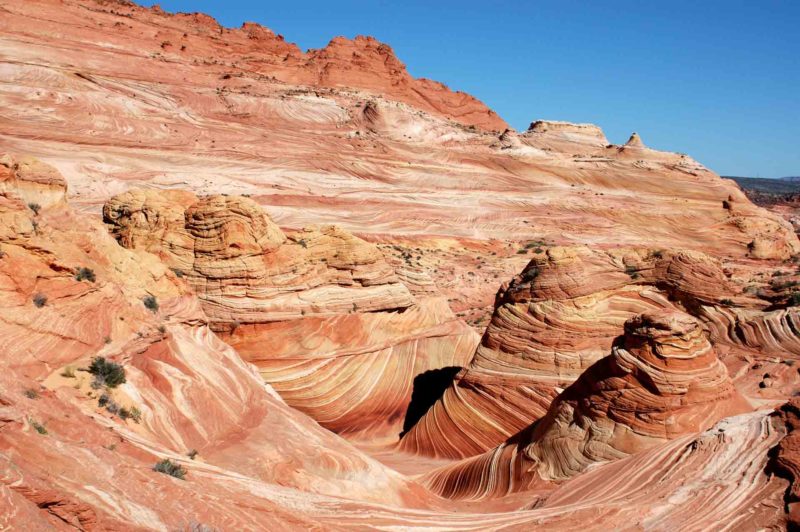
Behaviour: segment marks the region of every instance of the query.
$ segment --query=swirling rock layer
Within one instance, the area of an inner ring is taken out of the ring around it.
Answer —
[[[626,320],[643,312],[675,308],[683,302],[694,307],[717,304],[722,297],[733,291],[718,262],[698,252],[649,251],[642,249],[593,250],[587,247],[569,248],[554,247],[533,259],[524,271],[498,292],[494,315],[468,368],[403,440],[400,448],[411,452],[454,458],[470,456],[490,449],[543,416],[555,396],[595,362],[607,354],[614,339],[621,334]]]
[[[518,135],[481,102],[431,81],[411,78],[389,47],[370,38],[334,39],[323,49],[304,52],[258,23],[230,29],[199,13],[173,15],[118,0],[9,0],[0,5],[0,149],[20,155],[0,156],[0,529],[464,529],[781,528],[795,505],[787,479],[764,473],[768,450],[792,430],[789,422],[760,412],[727,418],[706,432],[695,432],[739,402],[726,379],[712,391],[716,365],[705,354],[685,359],[672,355],[702,342],[686,327],[662,342],[658,319],[632,328],[627,336],[652,339],[668,363],[631,344],[615,342],[632,316],[678,310],[698,319],[740,391],[757,408],[773,408],[799,389],[795,266],[778,262],[798,254],[800,243],[788,222],[750,203],[736,186],[687,156],[650,149],[635,135],[624,145],[612,144],[597,125],[539,121]],[[128,381],[114,390],[94,390],[85,368],[94,355],[124,364]],[[431,490],[379,464],[305,415],[423,479]],[[184,481],[151,470],[164,457],[188,468]],[[102,226],[65,206],[67,195],[74,209],[96,215],[103,205],[120,247]],[[771,456],[793,471],[788,436]],[[531,256],[535,261],[491,302],[500,281],[518,272]],[[682,378],[685,364],[698,364],[699,388]],[[580,384],[592,401],[567,397]],[[468,455],[471,459],[426,475],[427,471]],[[491,319],[482,342],[450,309],[481,333]]]
[[[216,329],[228,331],[231,344],[260,370],[288,404],[310,415],[328,429],[357,438],[376,437],[395,439],[403,429],[414,389],[414,378],[427,371],[465,365],[475,347],[478,338],[463,322],[457,321],[440,297],[416,300],[395,274],[378,248],[334,226],[306,229],[287,237],[258,205],[247,198],[218,196],[197,199],[186,193],[133,190],[112,198],[104,208],[104,217],[120,244],[158,254],[195,289]]]
[[[720,362],[697,320],[688,315],[674,311],[660,311],[642,314],[626,321],[624,337],[613,346],[611,355],[595,363],[553,401],[546,415],[536,423],[494,450],[429,474],[427,484],[434,490],[446,496],[457,498],[474,498],[506,495],[511,492],[541,489],[547,481],[568,479],[584,471],[592,464],[618,460],[679,437],[705,430],[724,417],[750,410],[750,406],[736,391],[724,365]]]
[[[539,121],[526,133],[502,136],[477,128],[505,131],[506,124],[477,100],[430,81],[412,79],[389,47],[370,38],[334,39],[326,48],[305,53],[268,29],[252,24],[230,30],[201,15],[170,14],[126,4],[78,0],[12,1],[6,3],[0,26],[2,84],[0,98],[8,112],[1,118],[4,147],[37,156],[62,171],[80,208],[95,211],[111,196],[128,190],[133,183],[161,189],[186,188],[203,195],[246,194],[266,206],[282,228],[334,223],[361,235],[441,235],[459,238],[529,241],[548,237],[565,244],[593,244],[690,248],[732,257],[786,258],[800,250],[800,245],[789,224],[750,203],[738,188],[685,155],[609,143],[599,126]]]

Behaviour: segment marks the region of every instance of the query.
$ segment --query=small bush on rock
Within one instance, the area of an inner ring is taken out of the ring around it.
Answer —
[[[37,293],[33,298],[33,303],[37,308],[41,308],[45,306],[47,302],[47,296],[43,294],[39,293]]]
[[[24,393],[25,396],[30,399],[37,399],[39,398],[39,394],[36,390],[32,389],[26,389]]]
[[[48,431],[46,427],[42,424],[34,420],[29,418],[29,421],[31,425],[39,434],[43,435],[47,435]]]
[[[187,472],[181,465],[173,462],[169,459],[163,459],[155,464],[153,468],[154,471],[172,476],[179,479],[184,480]]]
[[[90,282],[95,282],[96,278],[95,274],[92,269],[84,267],[79,267],[75,275],[75,279],[78,281],[82,281],[86,280]]]
[[[143,298],[143,302],[144,306],[153,312],[157,312],[159,308],[159,305],[155,296],[149,295]]]
[[[104,386],[111,388],[115,388],[126,381],[124,368],[119,364],[108,361],[103,357],[97,357],[92,360],[88,370],[95,377],[94,382],[100,384],[97,388]]]

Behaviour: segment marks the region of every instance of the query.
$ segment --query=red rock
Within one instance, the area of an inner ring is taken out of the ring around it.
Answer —
[[[430,473],[425,483],[439,493],[454,498],[496,497],[519,491],[543,489],[548,481],[567,479],[579,474],[594,464],[616,460],[644,451],[666,441],[706,430],[722,418],[750,410],[750,405],[736,391],[730,378],[696,320],[685,314],[673,311],[660,311],[640,315],[625,322],[625,337],[615,343],[611,355],[595,363],[555,399],[544,417],[492,451]]]
[[[770,472],[774,472],[789,479],[790,485],[786,491],[784,496],[790,528],[800,526],[800,431],[800,399],[793,398],[776,410],[776,415],[780,423],[784,424],[785,435],[780,441],[774,450],[768,467]]]

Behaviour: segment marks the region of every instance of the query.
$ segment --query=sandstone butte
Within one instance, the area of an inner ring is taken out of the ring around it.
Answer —
[[[303,51],[258,23],[227,29],[204,14],[172,14],[120,0],[9,0],[0,5],[0,357],[0,530],[239,530],[790,529],[800,526],[798,408],[800,332],[799,241],[784,212],[756,207],[737,186],[686,155],[651,149],[636,132],[623,144],[612,144],[599,126],[537,119],[519,133],[474,97],[410,75],[389,46],[369,37],[333,38],[324,49]],[[103,385],[89,370],[99,356],[124,368],[125,383]],[[176,477],[153,470],[164,459],[181,467]]]

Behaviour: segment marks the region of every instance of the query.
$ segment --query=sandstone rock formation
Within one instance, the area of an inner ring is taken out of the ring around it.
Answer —
[[[681,436],[706,430],[722,418],[750,410],[750,406],[738,393],[696,319],[676,311],[648,312],[630,319],[625,323],[625,335],[613,346],[611,355],[595,363],[553,401],[547,413],[541,420],[492,451],[430,474],[426,483],[439,493],[457,498],[474,497],[479,492],[495,496],[540,487],[544,481],[563,480],[579,474],[595,463],[617,460]]]
[[[199,199],[187,192],[171,191],[165,194],[159,191],[136,189],[111,198],[104,208],[104,218],[119,242],[129,248],[146,250],[162,257],[179,276],[187,278],[205,303],[206,312],[222,329],[226,325],[270,322],[310,315],[327,315],[357,311],[366,312],[409,308],[414,302],[413,297],[398,280],[377,248],[334,226],[304,229],[288,239],[256,202],[244,197],[212,196]]]
[[[485,241],[490,239],[524,241],[549,237],[561,244],[639,245],[688,248],[719,256],[785,259],[800,250],[800,245],[789,225],[751,204],[736,187],[685,155],[610,146],[600,127],[541,121],[519,137],[521,147],[496,150],[497,135],[469,130],[464,124],[505,131],[506,125],[492,121],[486,107],[432,83],[410,80],[386,47],[371,39],[335,39],[327,49],[305,53],[265,28],[251,24],[239,29],[222,28],[207,17],[169,14],[132,5],[98,3],[93,0],[69,0],[59,5],[59,17],[51,18],[52,0],[9,3],[0,24],[0,40],[9,60],[2,64],[9,83],[0,95],[14,120],[2,120],[6,150],[34,153],[64,173],[79,209],[96,211],[111,196],[143,184],[156,188],[187,188],[200,195],[247,194],[269,209],[281,227],[335,224],[358,235],[436,235]],[[369,128],[363,118],[376,108],[384,118]],[[731,195],[738,201],[734,214],[720,206]]]
[[[171,14],[122,0],[8,0],[0,8],[0,126],[0,528],[157,530],[256,529],[700,529],[713,528],[780,529],[797,521],[792,403],[771,414],[800,388],[799,239],[785,217],[753,205],[737,186],[686,155],[649,149],[635,134],[622,146],[595,125],[539,120],[519,135],[480,101],[433,81],[413,78],[389,46],[369,37],[334,38],[324,49],[304,51],[259,23],[228,29],[202,13]],[[87,371],[95,356],[123,365],[126,382],[107,387]],[[152,470],[164,458],[188,470],[183,480]]]
[[[538,120],[531,123],[527,132],[530,134],[547,134],[562,137],[564,140],[578,143],[595,144],[599,146],[605,146],[609,143],[601,128],[593,124],[564,122],[560,121],[544,120]]]
[[[200,520],[213,520],[230,489],[248,491],[246,478],[316,493],[364,492],[357,498],[395,504],[422,502],[421,490],[286,405],[250,365],[209,330],[205,314],[187,286],[150,254],[122,249],[98,222],[82,218],[67,208],[34,214],[11,190],[0,195],[0,219],[5,230],[0,236],[0,331],[0,379],[0,445],[3,449],[3,513],[11,523],[71,524],[80,528],[133,526],[147,528],[182,526],[190,511]],[[171,488],[165,477],[151,471],[152,464],[166,456],[183,463],[199,479],[222,469],[240,476],[238,488],[220,486],[190,500],[191,491]],[[116,361],[126,369],[126,383],[104,391],[106,404],[91,384],[91,375],[82,370],[95,355]],[[243,523],[305,523],[273,507],[265,519],[244,518]],[[170,517],[170,506],[159,503],[167,490],[185,510]],[[96,498],[96,491],[116,494],[122,506]],[[139,411],[134,422],[118,413],[119,405]],[[57,463],[67,473],[57,481],[48,474]],[[146,294],[157,297],[158,307],[148,308],[141,301]],[[241,512],[228,510],[219,522],[242,518]],[[73,264],[92,272],[79,279]],[[46,510],[30,512],[30,503]],[[134,483],[137,490],[122,489]]]
[[[793,398],[776,410],[776,414],[786,433],[779,443],[773,450],[768,470],[789,478],[790,484],[785,493],[784,498],[788,515],[790,529],[800,526],[800,431],[800,400]]]
[[[0,160],[0,192],[13,192],[28,205],[48,208],[55,206],[65,206],[66,201],[67,183],[56,169],[32,157],[23,157],[15,158],[6,153]]]
[[[257,203],[242,197],[214,196],[198,199],[187,193],[134,190],[113,197],[104,208],[104,217],[118,241],[128,248],[146,250],[163,258],[172,269],[194,287],[215,329],[229,332],[228,340],[246,359],[256,364],[267,382],[272,383],[288,404],[306,413],[326,427],[341,434],[396,439],[402,429],[417,375],[431,370],[464,365],[478,340],[474,332],[454,317],[445,303],[436,297],[418,301],[400,281],[377,248],[337,227],[307,228],[286,237]]]
[[[646,147],[637,132],[631,134],[628,140],[625,144],[625,147],[632,148],[646,148]]]
[[[624,322],[635,314],[682,305],[695,306],[719,304],[720,299],[734,291],[715,260],[700,253],[621,248],[604,251],[586,247],[570,248],[553,247],[536,256],[521,274],[503,286],[497,296],[495,312],[470,365],[414,429],[404,437],[401,448],[408,451],[447,457],[466,457],[488,450],[544,415],[554,397],[595,362],[607,354],[614,339],[622,333]]]

